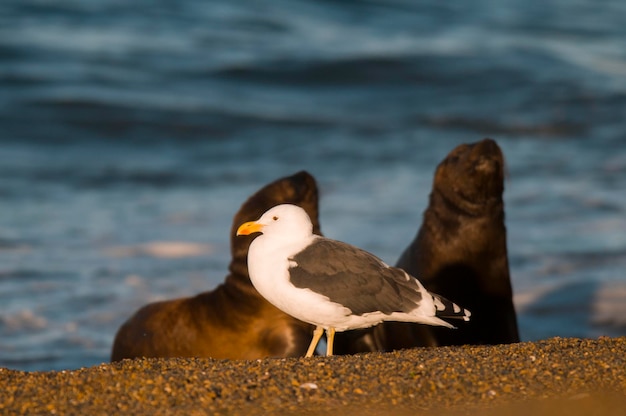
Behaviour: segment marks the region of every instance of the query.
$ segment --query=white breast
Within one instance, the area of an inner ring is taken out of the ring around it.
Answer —
[[[302,243],[285,245],[281,244],[275,244],[263,234],[254,240],[250,246],[248,256],[248,266],[250,278],[254,286],[260,294],[276,307],[299,320],[324,327],[333,326],[341,328],[350,311],[341,305],[331,302],[327,298],[308,289],[297,288],[289,282],[289,258],[307,246],[310,240],[303,241]]]

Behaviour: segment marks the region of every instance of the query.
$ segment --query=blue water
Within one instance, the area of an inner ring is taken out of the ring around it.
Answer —
[[[133,1],[102,0],[97,2],[6,0],[0,3],[0,366],[32,371],[77,368],[107,361],[115,330],[144,303],[211,290],[225,278],[229,257],[228,235],[233,214],[250,194],[274,179],[305,168],[317,178],[321,189],[321,221],[324,234],[363,247],[393,264],[419,228],[436,164],[456,145],[489,137],[496,139],[505,152],[509,171],[505,194],[510,262],[522,339],[533,340],[556,336],[626,336],[626,6],[622,1],[477,1],[466,3],[394,1]]]

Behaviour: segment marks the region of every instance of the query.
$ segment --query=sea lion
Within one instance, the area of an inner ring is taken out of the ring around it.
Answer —
[[[236,238],[237,227],[243,223],[256,219],[264,212],[278,204],[289,203],[301,206],[312,219],[315,234],[320,234],[318,215],[318,190],[314,178],[304,170],[291,176],[279,179],[267,185],[250,197],[241,207],[234,218],[230,234],[232,259],[229,268],[230,273],[216,289],[190,297],[151,303],[141,308],[118,330],[113,344],[111,361],[139,357],[209,357],[221,359],[257,359],[267,357],[289,357],[304,356],[312,336],[313,326],[297,320],[282,312],[261,297],[251,284],[248,273],[247,258],[248,248],[254,236]]]
[[[336,340],[335,348],[338,353],[352,353],[368,351],[387,351],[410,347],[473,344],[495,344],[519,342],[516,314],[512,299],[512,291],[508,262],[503,194],[504,188],[504,157],[497,143],[489,138],[476,143],[458,145],[437,167],[428,206],[423,215],[423,222],[415,238],[402,254],[396,265],[419,279],[429,291],[437,293],[471,311],[471,321],[460,323],[455,331],[447,331],[423,325],[390,322],[382,324],[370,330],[359,331]]]

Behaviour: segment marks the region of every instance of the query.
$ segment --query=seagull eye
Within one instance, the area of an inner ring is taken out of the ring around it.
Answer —
[[[273,216],[272,220],[273,219],[275,221],[279,220],[278,219],[278,216]]]

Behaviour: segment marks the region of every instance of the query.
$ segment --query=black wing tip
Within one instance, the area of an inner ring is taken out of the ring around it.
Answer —
[[[467,309],[463,308],[456,304],[441,296],[432,294],[433,299],[436,309],[436,316],[442,318],[455,319],[459,319],[465,321],[469,321],[471,316],[471,312]]]

